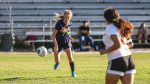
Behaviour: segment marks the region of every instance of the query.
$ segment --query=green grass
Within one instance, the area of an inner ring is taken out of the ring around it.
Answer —
[[[60,64],[57,70],[55,70],[53,69],[54,61],[54,56],[52,55],[47,55],[44,57],[40,57],[37,55],[13,55],[7,54],[5,55],[0,55],[0,83],[3,84],[7,84],[11,83],[16,84],[104,84],[105,80],[105,75],[108,62],[106,55],[101,55],[103,56],[97,55],[73,55],[75,63],[76,73],[77,77],[76,78],[72,78],[71,75],[71,71],[68,60],[66,55],[61,55],[62,62]],[[137,73],[135,74],[135,78],[134,83],[137,84],[150,84],[150,53],[134,53],[133,56],[136,66]],[[120,84],[120,83],[121,82],[117,83]]]

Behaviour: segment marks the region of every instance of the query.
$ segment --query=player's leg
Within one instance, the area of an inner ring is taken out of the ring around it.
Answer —
[[[82,36],[81,34],[80,39],[80,45],[81,51],[83,49],[84,45],[85,36]]]
[[[56,53],[54,53],[55,62],[58,63],[60,62],[60,52]]]
[[[69,62],[73,62],[73,56],[72,58],[71,48],[67,48],[66,50],[65,48],[65,51],[68,57]]]
[[[60,56],[60,52],[56,53],[54,53],[55,62],[56,62],[54,66],[55,71],[57,69],[59,64],[60,64],[61,61]]]
[[[86,40],[90,42],[90,47],[91,45],[92,50],[94,50],[94,42],[92,37],[90,36],[86,36],[85,40]]]
[[[76,77],[75,70],[75,66],[74,62],[71,51],[71,48],[66,48],[65,51],[67,55],[70,65],[72,73],[72,77]]]
[[[106,73],[106,75],[105,84],[117,84],[117,83],[119,80],[121,76],[119,75],[108,73]]]
[[[136,73],[136,71],[134,61],[132,57],[133,56],[129,56],[128,63],[129,61],[128,65],[129,63],[128,68],[123,77],[121,77],[122,84],[133,84],[134,80],[134,73]]]
[[[54,53],[55,62],[54,69],[56,70],[57,69],[59,64],[60,64],[61,61],[60,56],[60,52],[62,47],[59,45],[58,46],[58,53]],[[54,46],[54,48],[55,48],[55,47]]]
[[[72,44],[70,40],[71,50],[71,52],[74,53],[73,45]]]
[[[142,34],[140,32],[138,35],[139,44],[141,44]]]
[[[122,84],[133,84],[134,80],[134,73],[130,73],[132,74],[124,74],[123,78],[122,76],[121,79]]]
[[[145,42],[145,44],[148,44],[147,39],[148,39],[148,35],[146,34],[144,34]]]
[[[128,63],[126,59],[130,58],[128,57],[130,56],[126,56],[124,57],[120,57],[109,61],[108,68],[107,69],[106,78],[105,82],[106,80],[106,84],[116,84],[120,78],[120,77],[124,75],[124,73],[127,69]]]

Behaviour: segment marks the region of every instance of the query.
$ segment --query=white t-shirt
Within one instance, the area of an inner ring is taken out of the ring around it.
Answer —
[[[110,38],[111,35],[118,35],[121,41],[121,38],[122,38],[124,39],[123,42],[128,41],[126,40],[125,39],[125,38],[121,37],[120,31],[113,23],[112,23],[108,25],[105,32],[103,36],[103,41],[105,45],[106,49],[107,49],[113,45],[114,43]],[[110,60],[125,56],[127,56],[131,55],[131,53],[127,44],[124,44],[122,43],[121,47],[113,51],[107,53],[108,58],[109,62]]]

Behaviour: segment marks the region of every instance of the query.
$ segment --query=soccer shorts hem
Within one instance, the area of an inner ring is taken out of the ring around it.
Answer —
[[[107,73],[116,74],[117,75],[124,76],[122,75],[127,74],[136,73],[135,65],[133,59],[131,55],[129,56],[127,56],[114,59],[109,61],[108,68],[107,69]]]
[[[58,52],[60,52],[63,47],[64,51],[65,49],[70,48],[71,48],[71,46],[69,42],[68,43],[62,44],[57,44],[58,46]],[[55,48],[55,45],[52,46]]]

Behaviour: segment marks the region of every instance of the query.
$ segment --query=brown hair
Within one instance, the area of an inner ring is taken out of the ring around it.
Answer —
[[[140,30],[142,28],[145,23],[142,23],[139,28]]]
[[[138,36],[139,34],[139,30],[143,28],[143,25],[146,23],[142,23],[138,29]],[[145,26],[145,28],[146,28],[146,27]]]
[[[71,10],[66,10],[65,8],[65,12],[61,15],[57,13],[53,13],[56,15],[54,16],[55,18],[54,17],[55,22],[54,24],[55,26],[58,21],[63,19],[65,15],[69,15],[71,18],[72,16],[73,15]],[[68,25],[69,22],[64,26],[64,27]]]
[[[129,22],[128,22],[125,20],[121,18],[119,18],[120,16],[119,12],[115,9],[113,8],[109,8],[111,7],[104,9],[104,17],[108,22],[113,23],[118,29],[119,27],[119,31],[120,30],[122,35],[128,39],[132,33],[133,31],[134,26]]]
[[[81,23],[87,23],[87,21],[85,20]]]

